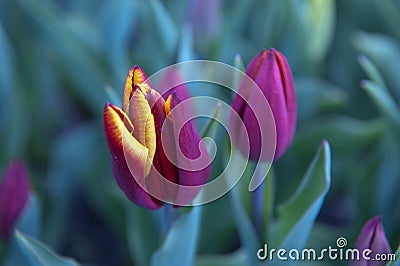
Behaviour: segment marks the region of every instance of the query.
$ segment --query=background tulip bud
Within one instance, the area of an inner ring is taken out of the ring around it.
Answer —
[[[5,240],[7,240],[14,227],[17,220],[19,216],[23,210],[28,200],[30,188],[27,171],[22,163],[17,161],[11,161],[8,166],[6,170],[2,181],[0,185],[0,237]]]
[[[206,47],[216,36],[219,30],[221,14],[221,1],[219,0],[206,1],[198,0],[190,0],[188,2],[187,19],[191,27],[192,27],[195,41],[195,44],[202,48]]]
[[[290,67],[284,55],[273,48],[269,50],[265,49],[252,59],[246,70],[246,74],[256,82],[269,104],[275,121],[277,141],[274,159],[279,159],[287,149],[291,143],[295,132],[297,111],[293,79]],[[250,146],[250,159],[255,160],[264,160],[267,158],[260,158],[261,148],[261,135],[260,128],[256,120],[256,116],[252,110],[252,105],[257,105],[260,100],[252,97],[253,93],[244,81],[240,86],[238,91],[240,95],[246,95],[245,99],[238,95],[234,99],[232,105],[242,120],[249,136]],[[233,139],[234,144],[240,148],[241,138],[239,136]]]
[[[368,249],[372,250],[372,252],[369,256],[371,259],[370,261],[364,260],[365,259],[361,256],[359,261],[353,261],[352,265],[359,266],[386,265],[386,262],[382,261],[378,261],[372,260],[376,254],[390,254],[392,251],[386,237],[382,224],[381,220],[381,216],[376,216],[368,221],[364,226],[361,231],[356,241],[355,247],[359,250],[361,254],[363,250]]]

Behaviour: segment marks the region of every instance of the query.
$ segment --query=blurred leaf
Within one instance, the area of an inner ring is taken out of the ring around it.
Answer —
[[[353,39],[353,43],[356,48],[361,52],[365,54],[381,71],[389,87],[398,100],[400,97],[400,75],[398,74],[398,70],[400,66],[400,52],[399,43],[390,37],[385,35],[376,33],[376,34],[361,32],[359,32],[354,35]]]
[[[41,224],[41,218],[40,203],[39,199],[35,193],[31,192],[28,203],[27,204],[23,212],[19,218],[16,227],[17,229],[25,234],[35,238],[39,238],[40,234]]]
[[[388,131],[382,138],[380,145],[379,155],[379,164],[374,181],[374,196],[375,200],[373,202],[375,206],[376,212],[386,217],[391,217],[385,221],[385,229],[389,232],[393,232],[394,235],[399,226],[400,220],[400,207],[397,203],[397,199],[400,192],[400,164],[398,163],[400,156],[400,140],[397,135],[390,131]]]
[[[237,92],[239,88],[241,82],[245,71],[246,71],[244,64],[240,55],[241,54],[237,54],[234,59],[234,67],[241,71],[234,71],[233,75],[233,87],[232,89]],[[233,97],[236,95],[232,94]]]
[[[340,108],[346,104],[348,100],[348,96],[344,90],[324,80],[319,79],[314,77],[302,77],[295,80],[296,94],[298,105],[298,112],[299,120],[304,119],[314,114],[318,114],[322,111],[328,111]]]
[[[122,106],[122,100],[121,98],[112,87],[106,85],[105,90],[108,96],[108,101],[114,105],[118,106]]]
[[[289,0],[288,2],[290,6],[291,14],[290,18],[298,41],[301,45],[298,47],[306,57],[306,63],[303,62],[303,66],[310,67],[314,67],[323,60],[332,40],[335,28],[336,20],[335,1],[331,0],[310,0],[306,1],[298,0]]]
[[[159,34],[162,38],[163,45],[168,54],[173,54],[176,49],[178,42],[178,36],[179,36],[177,27],[175,23],[163,4],[163,3],[158,0],[151,0],[150,2],[153,13],[152,14],[157,24]]]
[[[361,82],[361,85],[367,92],[374,101],[377,106],[380,110],[383,115],[400,131],[400,112],[395,102],[391,97],[387,91],[378,84],[372,81],[365,80]]]
[[[76,96],[84,103],[88,105],[94,113],[98,113],[105,101],[105,93],[101,89],[104,85],[105,73],[103,73],[100,64],[97,63],[93,53],[84,43],[76,33],[72,31],[59,17],[61,14],[51,2],[46,1],[46,5],[43,1],[34,0],[30,1],[24,0],[17,0],[21,7],[30,15],[31,15],[42,31],[46,34],[45,36],[48,40],[45,44],[47,49],[54,49],[59,57],[56,57],[59,69],[58,73],[68,76],[75,84],[72,88]]]
[[[151,259],[151,265],[155,266],[184,265],[193,265],[196,253],[198,239],[202,208],[198,206],[191,208],[190,212],[181,215],[178,220],[175,221],[169,231],[161,248],[154,253]]]
[[[16,226],[17,229],[25,234],[35,238],[39,238],[41,221],[40,205],[38,197],[33,193],[30,194],[29,200],[22,213],[18,219]],[[9,242],[9,246],[6,259],[4,265],[10,266],[17,265],[25,265],[30,262],[24,255],[14,237]]]
[[[179,48],[177,62],[183,62],[196,59],[195,53],[193,49],[193,30],[187,25],[183,27],[181,35],[181,40]]]
[[[13,93],[14,87],[15,70],[14,67],[14,52],[1,22],[0,20],[0,56],[1,60],[0,69],[0,123],[3,124],[4,122],[6,111],[10,107],[11,99],[11,94]]]
[[[160,233],[154,220],[149,210],[141,208],[136,206],[130,202],[126,202],[126,217],[127,219],[126,224],[127,228],[126,231],[128,242],[130,254],[133,259],[135,265],[150,265],[150,261],[152,253],[158,248],[159,241],[159,237]],[[156,212],[163,211],[161,210],[157,210]]]
[[[203,127],[204,128],[200,131],[200,135],[203,139],[205,137],[209,137],[214,138],[216,133],[217,128],[219,119],[220,119],[221,113],[221,104],[219,103],[215,106],[212,117],[210,117],[206,123]]]
[[[254,227],[251,221],[242,204],[240,197],[240,184],[246,180],[242,177],[235,186],[229,193],[231,201],[231,206],[234,216],[241,243],[246,253],[246,260],[249,265],[253,265],[258,261],[255,255],[260,245],[260,240]],[[226,169],[226,177],[237,176],[241,171],[243,165],[247,165],[247,160],[242,156],[238,150],[232,150],[231,156],[230,160],[232,161],[232,167]]]
[[[120,85],[125,78],[126,71],[129,69],[131,63],[129,59],[129,39],[136,33],[139,17],[134,13],[138,12],[137,4],[141,2],[137,1],[129,0],[117,0],[115,1],[104,1],[99,17],[99,23],[104,32],[103,31],[104,37],[107,41],[104,46],[105,54],[110,62],[115,75],[117,78],[116,82],[114,86]]]
[[[267,1],[260,2],[254,1],[250,1],[253,5],[252,4],[251,17],[251,26],[247,30],[251,32],[251,36],[255,43],[259,46],[268,47],[275,46],[279,37],[282,33],[284,25],[285,19],[287,16],[287,14],[284,1],[279,1],[269,0]],[[260,25],[264,25],[261,28]]]
[[[325,117],[317,119],[309,123],[302,131],[298,132],[296,138],[299,140],[294,143],[294,148],[299,152],[308,148],[306,147],[314,146],[324,138],[328,139],[330,143],[334,146],[336,150],[349,150],[362,147],[367,143],[371,144],[371,143],[380,139],[386,130],[385,122],[380,119],[372,120],[362,120],[340,115]]]
[[[230,254],[216,255],[201,255],[196,258],[195,266],[242,266],[249,265],[245,262],[247,262],[246,253],[244,250],[240,249]]]
[[[276,228],[272,231],[271,242],[271,246],[276,247],[284,248],[288,250],[292,248],[299,250],[303,249],[308,238],[317,216],[321,208],[327,193],[330,187],[331,179],[331,155],[329,143],[324,141],[317,152],[294,195],[288,201],[278,208],[278,223]]]
[[[379,1],[372,1],[376,6],[377,9],[381,12],[383,19],[385,19],[387,23],[391,28],[394,34],[396,34],[399,39],[400,37],[400,30],[398,26],[400,25],[400,9],[396,5],[393,0],[381,0]]]
[[[386,88],[386,85],[380,72],[374,63],[368,59],[365,55],[361,54],[358,59],[359,64],[360,64],[371,80],[375,82],[381,86],[382,88]]]
[[[33,238],[27,236],[18,231],[16,231],[14,236],[24,253],[29,259],[30,265],[45,266],[49,265],[54,266],[67,266],[80,265],[72,259],[59,256],[52,250],[48,247],[42,243],[38,241]]]
[[[97,152],[101,142],[104,146],[104,140],[103,133],[98,123],[86,123],[72,128],[55,140],[50,151],[51,156],[45,185],[48,192],[49,199],[52,203],[52,207],[49,212],[47,224],[45,231],[45,238],[47,243],[51,243],[52,247],[57,247],[63,237],[61,236],[64,232],[65,223],[63,222],[68,214],[70,204],[83,184],[89,183],[87,194],[96,193],[93,191],[103,191],[98,188],[93,190],[93,183],[87,182],[90,177],[94,177],[98,185],[101,179],[99,177],[102,173],[102,168],[103,164],[99,164],[97,160],[102,153]],[[99,199],[105,201],[103,208],[107,208],[107,199],[103,193]]]
[[[396,260],[395,261],[391,261],[386,265],[389,266],[400,266],[400,244],[396,252],[395,253]]]

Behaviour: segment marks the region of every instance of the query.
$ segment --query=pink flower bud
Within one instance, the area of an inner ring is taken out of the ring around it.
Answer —
[[[28,200],[30,189],[29,180],[27,172],[24,166],[21,162],[15,161],[11,161],[8,166],[6,170],[2,181],[0,185],[0,237],[7,240],[14,227],[17,220],[19,216],[23,210]]]
[[[291,144],[295,132],[297,111],[293,79],[290,67],[284,55],[271,47],[270,51],[265,49],[250,61],[245,73],[256,82],[269,103],[275,121],[276,129],[276,149],[274,159],[279,159]],[[244,99],[238,95],[234,99],[232,105],[243,121],[249,136],[250,146],[250,159],[255,160],[259,159],[261,150],[261,132],[255,116],[249,105],[251,97],[253,93],[248,86],[243,86],[247,83],[243,82],[240,86],[238,91],[240,95],[245,95],[248,97]],[[234,139],[233,144],[240,148],[241,138]],[[262,160],[266,158],[260,158]]]

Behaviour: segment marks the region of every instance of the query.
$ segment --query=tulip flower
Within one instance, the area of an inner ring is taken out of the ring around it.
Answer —
[[[14,227],[16,222],[18,218],[22,212],[29,198],[30,188],[27,171],[22,163],[17,161],[11,161],[5,172],[4,177],[0,185],[0,236],[3,240],[7,240]]]
[[[187,19],[189,24],[192,28],[195,42],[193,42],[203,48],[210,44],[214,40],[218,33],[220,27],[221,9],[221,1],[219,0],[206,1],[198,0],[188,0]]]
[[[252,59],[246,69],[246,74],[255,81],[268,102],[270,106],[275,123],[276,129],[276,146],[274,159],[278,160],[291,144],[295,131],[297,110],[293,80],[290,67],[284,55],[273,48],[269,50],[265,49]],[[267,158],[260,158],[261,150],[261,131],[255,115],[250,106],[255,105],[261,100],[255,98],[253,89],[244,82],[242,82],[238,90],[238,94],[234,99],[232,105],[233,109],[238,113],[244,124],[249,137],[250,147],[249,159],[254,160],[267,160]],[[239,134],[232,139],[234,145],[238,146],[243,151],[240,147],[242,140]],[[238,121],[231,120],[235,127]]]
[[[202,155],[209,158],[204,145],[199,135],[191,121],[185,123],[185,112],[173,112],[173,110],[181,101],[175,93],[170,93],[165,99],[146,82],[147,78],[141,67],[135,66],[129,72],[126,79],[123,97],[122,109],[109,103],[104,106],[104,124],[106,141],[112,156],[112,168],[114,176],[119,186],[130,200],[139,206],[155,210],[164,204],[159,197],[154,197],[150,190],[174,203],[178,200],[181,205],[190,202],[196,195],[199,190],[193,190],[189,193],[178,191],[176,187],[170,186],[159,178],[161,176],[174,184],[185,186],[199,186],[207,182],[211,168],[207,165],[201,169],[196,168],[192,172],[189,166],[181,168],[181,154],[188,159],[195,159]],[[180,130],[177,135],[176,130]]]
[[[361,231],[356,241],[355,248],[359,250],[360,254],[360,260],[354,261],[352,263],[353,266],[361,266],[386,265],[387,262],[381,261],[376,261],[374,257],[378,254],[391,254],[392,251],[386,237],[382,224],[381,220],[381,216],[376,216],[368,221],[364,226]],[[369,248],[372,252],[370,254],[366,254],[371,259],[368,260],[362,256],[363,251]]]

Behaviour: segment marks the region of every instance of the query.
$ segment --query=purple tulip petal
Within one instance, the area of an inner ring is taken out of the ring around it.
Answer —
[[[28,176],[27,171],[22,163],[17,161],[12,161],[9,165],[5,172],[4,177],[0,185],[0,237],[7,241],[19,216],[23,210],[28,200],[30,191],[29,179]]]

